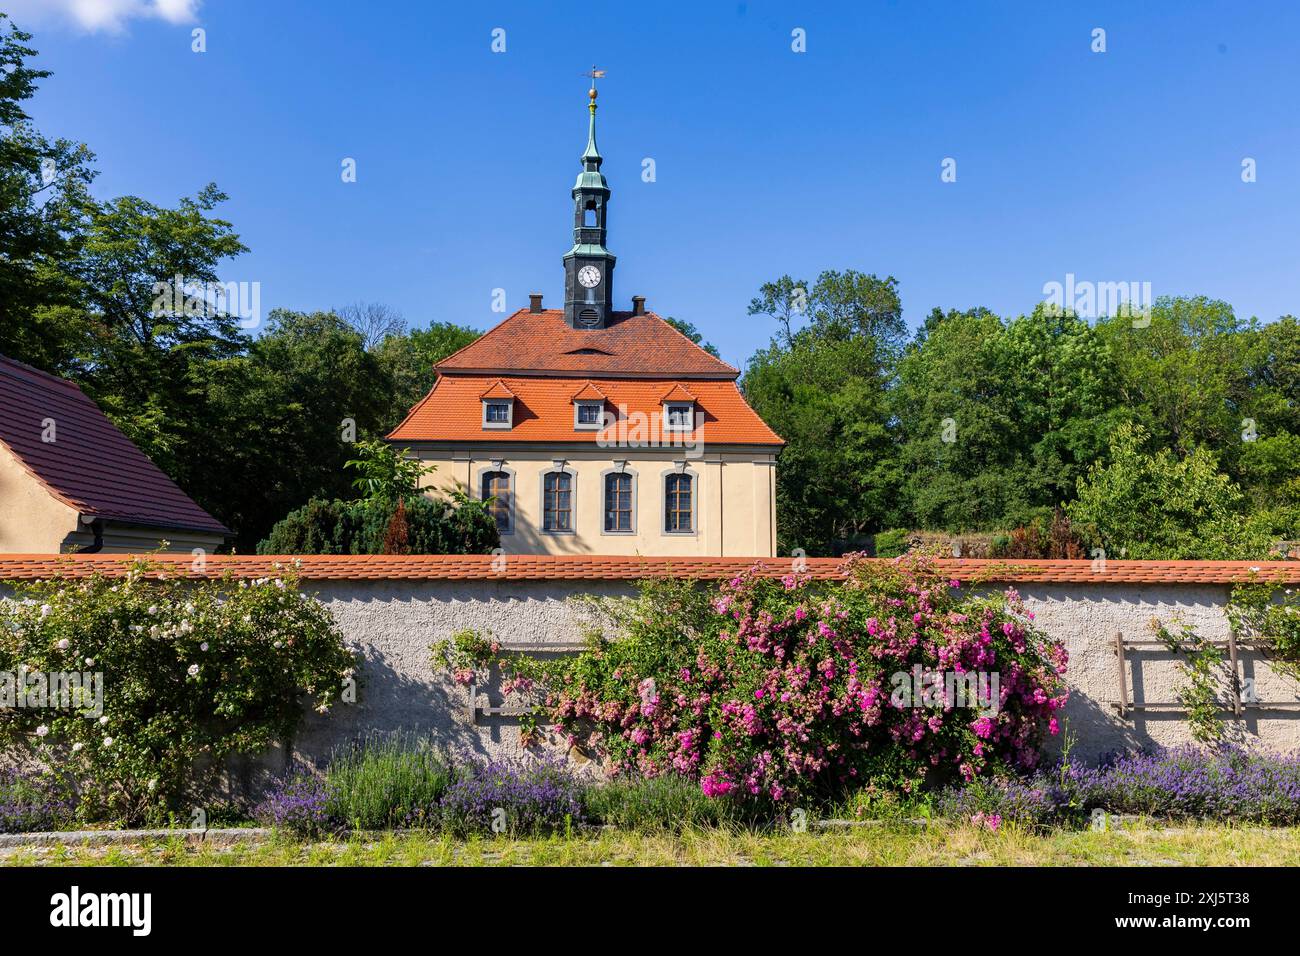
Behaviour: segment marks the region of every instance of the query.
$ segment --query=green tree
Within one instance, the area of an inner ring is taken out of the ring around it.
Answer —
[[[206,444],[190,450],[186,465],[196,476],[192,483],[197,499],[238,531],[238,548],[250,551],[280,517],[312,498],[350,498],[350,477],[344,464],[356,454],[352,443],[383,435],[392,382],[375,355],[364,350],[362,336],[333,312],[303,313],[277,309],[270,314],[265,333],[250,343],[244,355],[205,364],[195,403],[216,421]],[[239,481],[221,480],[234,474]]]
[[[891,398],[901,439],[900,453],[909,518],[922,527],[956,532],[1014,527],[1036,520],[1046,521],[1055,506],[1072,496],[1078,479],[1106,447],[1107,435],[1124,416],[1114,384],[1115,370],[1104,342],[1085,321],[1040,305],[1032,314],[1005,322],[986,309],[932,313],[898,364],[898,384]]]
[[[237,357],[248,345],[238,317],[213,297],[203,298],[193,286],[216,289],[220,262],[246,251],[229,222],[209,214],[227,197],[211,184],[193,198],[182,199],[176,208],[163,208],[131,195],[87,208],[87,230],[76,256],[66,264],[78,287],[79,304],[52,310],[52,314],[89,327],[91,335],[78,363],[77,378],[110,418],[169,475],[190,492],[197,477],[188,466],[193,446],[209,441],[220,424],[205,413],[201,398],[202,369],[207,363]]]
[[[63,266],[76,253],[84,229],[93,155],[85,145],[64,139],[49,140],[35,129],[23,106],[36,92],[37,82],[51,74],[28,65],[35,52],[28,44],[32,36],[14,27],[0,12],[0,353],[58,374],[67,372],[88,335],[87,324],[63,308],[75,303],[77,288]]]
[[[427,395],[436,380],[435,364],[476,340],[482,333],[472,329],[447,322],[432,323],[428,328],[412,330],[408,333],[388,335],[371,350],[392,381],[391,398],[385,416],[385,424],[388,429],[395,427],[419,401]]]
[[[849,272],[824,271],[813,286],[787,276],[763,285],[748,311],[773,317],[782,326],[768,347],[751,358],[741,384],[748,402],[787,441],[777,472],[778,546],[783,551],[801,547],[810,555],[826,554],[859,540],[865,532],[883,527],[895,499],[898,477],[886,397],[895,357],[905,329],[895,280]]]
[[[1239,320],[1226,302],[1200,297],[1158,298],[1147,317],[1120,315],[1099,320],[1096,327],[1108,347],[1117,372],[1113,383],[1121,403],[1147,428],[1155,442],[1183,454],[1200,445],[1216,450],[1229,475],[1234,473],[1241,449],[1242,418],[1252,385],[1252,370],[1258,356],[1258,331],[1256,323]]]
[[[1078,499],[1065,507],[1070,519],[1091,545],[1102,547],[1110,557],[1145,559],[1246,559],[1266,556],[1270,542],[1266,529],[1246,519],[1244,494],[1228,476],[1219,471],[1217,458],[1210,450],[1198,446],[1181,458],[1169,447],[1150,453],[1144,450],[1151,436],[1143,426],[1126,424],[1116,429],[1111,439],[1108,463],[1096,463],[1078,483]]]
[[[664,318],[664,321],[715,358],[720,358],[720,354],[717,348],[711,343],[703,341],[703,335],[692,323],[669,316]]]
[[[394,504],[401,499],[415,497],[418,493],[420,478],[432,468],[409,456],[409,449],[398,449],[383,440],[370,440],[357,443],[358,457],[346,461],[345,466],[358,474],[352,483],[365,499],[375,499]]]

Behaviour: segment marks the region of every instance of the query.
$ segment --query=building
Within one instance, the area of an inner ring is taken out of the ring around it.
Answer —
[[[596,91],[589,91],[589,138],[573,190],[573,245],[563,257],[565,280],[563,309],[545,309],[540,295],[470,345],[438,363],[436,385],[387,438],[435,468],[423,479],[426,487],[442,491],[460,487],[473,497],[491,500],[505,553],[582,553],[702,556],[770,556],[776,554],[775,469],[782,441],[746,403],[737,386],[738,371],[705,351],[645,307],[645,297],[632,296],[630,310],[617,310],[612,284],[616,259],[606,246],[610,192],[595,135]]]
[[[96,405],[76,385],[0,355],[0,553],[145,552],[157,549],[165,539],[166,550],[214,552],[232,532],[198,506],[108,420]]]

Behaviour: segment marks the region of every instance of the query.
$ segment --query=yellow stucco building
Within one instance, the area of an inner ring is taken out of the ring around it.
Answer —
[[[595,141],[595,90],[591,91],[589,139],[573,194],[574,244],[564,258],[566,280],[564,309],[543,309],[541,294],[470,345],[438,363],[435,386],[387,438],[434,468],[423,479],[430,490],[462,489],[473,497],[491,500],[505,553],[578,553],[703,556],[774,556],[776,547],[775,472],[782,441],[746,403],[737,386],[738,370],[707,352],[645,306],[644,297],[633,296],[631,310],[615,310],[612,287],[615,258],[605,246],[608,189]]]

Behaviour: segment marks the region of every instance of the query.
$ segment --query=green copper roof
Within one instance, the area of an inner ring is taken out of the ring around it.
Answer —
[[[584,169],[579,173],[573,190],[598,190],[608,193],[608,184],[600,169],[603,161],[596,143],[595,125],[596,105],[593,98],[589,106],[590,115],[588,144],[581,158]]]
[[[606,247],[600,244],[582,243],[574,245],[562,258],[566,259],[577,256],[586,257],[596,257],[603,258],[613,261],[617,258],[611,254]]]
[[[595,126],[596,104],[593,98],[589,106],[590,117],[589,122],[589,137],[587,146],[582,156],[583,163],[589,166],[593,164],[595,169],[599,169],[602,162],[602,158],[599,153],[596,142]]]

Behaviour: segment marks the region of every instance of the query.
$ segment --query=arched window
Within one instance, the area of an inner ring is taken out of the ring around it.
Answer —
[[[512,529],[512,497],[510,487],[510,475],[503,471],[487,471],[481,475],[481,498],[488,502],[487,506],[495,521],[499,533],[510,533]]]
[[[693,533],[693,476],[685,473],[673,473],[665,477],[665,532],[670,533]]]
[[[543,489],[543,530],[549,532],[573,532],[572,496],[572,476],[566,472],[549,472],[544,476]]]
[[[633,531],[633,475],[625,473],[606,473],[604,493],[604,530],[608,533],[629,532]]]
[[[596,227],[599,225],[598,218],[598,212],[594,202],[589,202],[584,210],[584,227]]]

